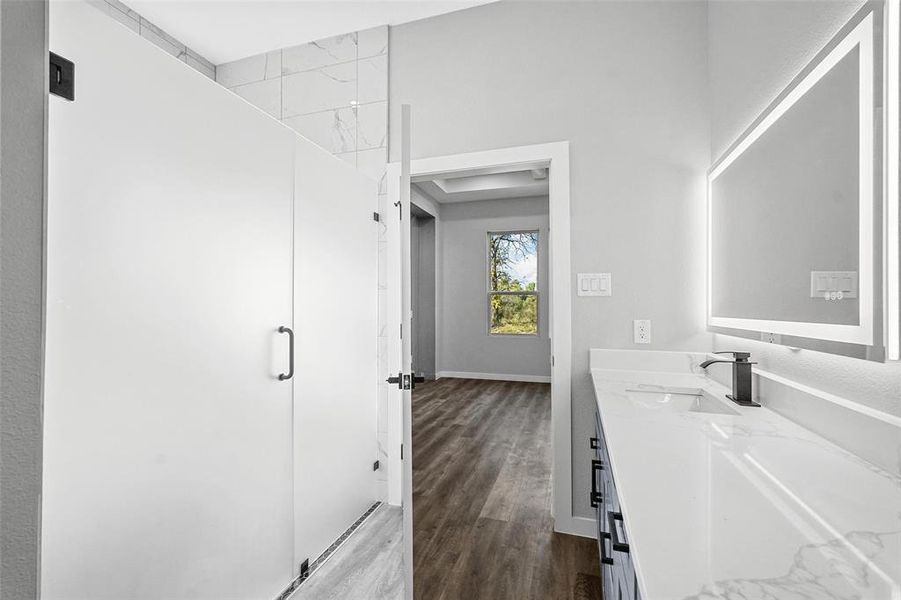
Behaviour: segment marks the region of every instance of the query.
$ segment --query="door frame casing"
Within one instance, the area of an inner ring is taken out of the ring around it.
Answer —
[[[572,448],[571,411],[572,332],[570,216],[570,178],[569,141],[563,141],[411,160],[410,174],[413,178],[467,171],[540,164],[549,167],[549,269],[550,273],[549,326],[552,359],[551,376],[552,459],[552,510],[555,531],[594,538],[593,520],[574,517],[572,498]],[[389,448],[388,483],[388,500],[390,504],[400,505],[403,480],[398,447],[403,434],[401,416],[399,410],[389,410],[388,431]],[[400,245],[389,240],[387,247],[387,313],[392,319],[401,314],[399,274],[390,265],[400,264]],[[401,163],[393,162],[387,165],[388,209],[394,210],[394,203],[400,199]],[[392,359],[400,354],[391,350],[399,341],[397,334],[388,338],[388,372],[397,371]],[[388,320],[387,331],[398,332],[400,323]],[[389,401],[389,407],[400,403]]]

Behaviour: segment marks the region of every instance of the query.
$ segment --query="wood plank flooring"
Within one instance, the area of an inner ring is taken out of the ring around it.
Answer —
[[[403,600],[403,553],[402,542],[403,534],[401,507],[383,505],[373,513],[334,555],[310,576],[290,598],[290,600]]]
[[[443,379],[418,385],[413,395],[414,587],[416,600],[501,600],[505,599],[594,600],[601,598],[597,547],[594,540],[553,533],[551,511],[550,386],[546,384],[454,379]]]

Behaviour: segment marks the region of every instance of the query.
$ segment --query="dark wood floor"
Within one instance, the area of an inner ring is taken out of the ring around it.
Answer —
[[[553,533],[551,512],[550,386],[546,384],[454,379],[443,379],[417,386],[413,396],[414,586],[416,600],[537,599],[584,600],[601,598],[597,547],[594,540]]]

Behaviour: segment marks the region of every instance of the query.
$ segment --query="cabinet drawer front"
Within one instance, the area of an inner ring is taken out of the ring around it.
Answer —
[[[624,518],[614,520],[615,532],[611,531],[610,514],[621,513],[616,487],[599,413],[595,411],[595,430],[596,442],[592,458],[600,463],[602,468],[592,470],[593,484],[600,494],[600,500],[596,509],[599,555],[612,559],[612,564],[600,563],[604,600],[640,600],[635,571],[630,552],[613,550],[611,537],[622,543],[628,544],[625,528]]]

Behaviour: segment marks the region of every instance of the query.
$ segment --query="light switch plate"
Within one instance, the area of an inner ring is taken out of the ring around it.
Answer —
[[[855,271],[810,271],[810,297],[821,299],[826,298],[835,300],[837,294],[843,299],[848,299],[857,298],[858,288],[858,273]]]
[[[633,341],[637,344],[651,344],[651,320],[633,320]]]
[[[577,296],[612,296],[612,277],[611,273],[578,273],[577,278]]]

